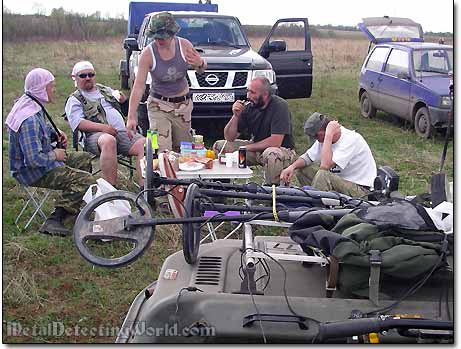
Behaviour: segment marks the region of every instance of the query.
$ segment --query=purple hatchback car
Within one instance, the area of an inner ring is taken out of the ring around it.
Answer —
[[[378,17],[380,18],[364,18],[362,23],[358,25],[374,45],[365,59],[360,74],[358,95],[361,109],[361,115],[366,118],[371,118],[375,116],[377,109],[410,121],[414,124],[416,133],[422,137],[429,138],[436,128],[446,128],[448,124],[448,119],[451,112],[452,100],[450,96],[450,84],[452,80],[453,62],[453,46],[447,45],[423,42],[423,33],[421,25],[405,18]]]

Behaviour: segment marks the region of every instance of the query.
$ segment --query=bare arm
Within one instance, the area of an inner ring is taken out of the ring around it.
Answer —
[[[226,125],[224,129],[224,138],[229,141],[234,141],[239,135],[238,130],[237,132],[238,119],[239,118],[234,115],[232,117]]]
[[[79,124],[78,127],[79,130],[85,132],[102,132],[110,134],[114,136],[116,136],[117,132],[117,130],[113,127],[107,124],[105,124],[93,122],[89,120],[82,119]]]
[[[181,41],[182,47],[184,51],[184,55],[188,64],[192,65],[195,70],[199,73],[203,73],[207,68],[207,64],[205,60],[202,58],[198,52],[193,46],[187,39],[182,38],[180,39]]]
[[[284,136],[284,134],[272,134],[272,135],[260,141],[247,145],[247,149],[248,151],[257,152],[261,152],[270,147],[280,147],[282,143]]]
[[[232,107],[233,115],[227,124],[224,129],[224,136],[226,140],[230,141],[234,141],[240,135],[238,131],[238,121],[242,111],[243,111],[244,106],[244,102],[239,100],[237,100],[233,105]]]
[[[280,178],[283,183],[289,184],[294,173],[296,169],[302,168],[308,165],[304,159],[300,157],[293,163],[283,170],[280,175]]]
[[[300,158],[298,158],[294,163],[290,165],[294,170],[298,169],[303,168],[306,166],[306,163],[304,159]]]
[[[129,107],[127,122],[127,129],[135,131],[137,126],[137,109],[145,90],[145,86],[147,75],[150,70],[152,66],[152,58],[148,48],[145,48],[141,54],[137,73],[132,91],[131,91]]]
[[[340,131],[340,124],[336,121],[331,121],[328,125],[325,132],[325,136],[320,156],[320,169],[328,170],[332,168],[336,165],[331,158],[333,157],[332,146],[334,136]]]

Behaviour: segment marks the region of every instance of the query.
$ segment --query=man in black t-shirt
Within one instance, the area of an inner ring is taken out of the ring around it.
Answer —
[[[281,171],[295,160],[296,156],[292,132],[291,114],[286,101],[276,95],[272,95],[270,83],[265,77],[257,77],[250,82],[247,92],[248,103],[238,100],[232,105],[233,116],[224,128],[224,136],[227,141],[223,153],[233,152],[241,146],[247,146],[247,164],[252,165],[258,164],[264,166],[265,184],[279,184]],[[223,139],[215,143],[213,147],[215,153],[219,153],[225,142]],[[251,141],[237,139],[239,135],[244,132],[250,133]]]

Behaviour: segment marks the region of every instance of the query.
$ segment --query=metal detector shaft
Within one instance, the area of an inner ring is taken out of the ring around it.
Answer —
[[[262,220],[272,220],[274,217],[272,212],[270,213],[246,214],[231,216],[226,216],[218,214],[211,217],[193,217],[157,219],[153,218],[146,219],[142,218],[135,218],[127,217],[125,224],[125,228],[129,230],[139,226],[150,226],[174,224],[195,223],[227,222],[229,221],[240,222],[247,222],[255,219]],[[298,211],[290,212],[283,210],[278,212],[278,216],[281,221],[292,222],[302,216],[307,215],[319,214],[324,215],[331,215],[336,217],[340,217],[352,211],[352,209],[341,209],[335,210],[319,210],[310,212],[306,211]]]
[[[251,225],[248,224],[244,224],[244,233],[245,251],[252,250],[254,250],[253,238]],[[251,268],[255,267],[255,259],[246,255],[245,261],[246,267]]]
[[[200,188],[200,194],[212,197],[223,197],[238,198],[254,200],[273,200],[273,194],[258,193],[238,192],[227,191],[212,189]],[[275,196],[278,201],[289,202],[306,203],[315,206],[323,205],[327,205],[332,206],[341,204],[339,198],[313,198],[306,196],[279,195],[278,195]]]
[[[244,184],[221,183],[219,182],[204,181],[195,179],[172,179],[158,176],[154,178],[154,187],[158,187],[161,185],[182,185],[187,186],[191,184],[196,184],[200,187],[228,190],[242,191],[252,193],[272,194],[272,187],[258,185],[254,183]],[[329,192],[313,190],[304,190],[300,188],[286,187],[279,186],[275,188],[276,195],[287,195],[303,197],[322,198],[341,199],[339,198],[352,199],[349,196],[334,192]]]
[[[448,125],[446,130],[444,146],[442,154],[439,172],[443,171],[444,164],[446,157],[448,146],[449,141],[449,137],[451,130],[452,121],[454,116],[453,114],[454,110],[453,103],[453,85],[451,85],[450,88],[450,98],[452,103],[450,113],[448,113]]]
[[[149,219],[141,219],[127,218],[125,227],[128,231],[132,228],[140,226],[149,226],[164,225],[175,224],[194,223],[217,222],[235,221],[239,222],[243,222],[251,220],[255,217],[255,214],[248,214],[233,216],[222,216],[218,214],[218,215],[211,217],[196,217],[174,218],[157,219],[153,218]],[[261,219],[268,219],[273,218],[273,213],[263,213],[256,218]]]
[[[287,207],[288,208],[277,207],[277,212],[278,216],[286,217],[283,214],[288,213],[287,221],[291,222],[297,219],[302,215],[309,214],[326,214],[331,215],[336,217],[344,215],[348,213],[353,209],[331,209],[331,210],[315,208],[307,209],[304,207],[297,208],[293,208]],[[223,204],[201,203],[200,206],[203,211],[213,211],[224,212],[228,211],[251,212],[257,213],[264,212],[268,212],[272,213],[273,211],[272,207],[269,207],[257,205],[253,206],[249,205],[227,205]]]
[[[251,212],[272,212],[274,208],[266,206],[235,205],[230,205],[210,203],[201,203],[200,206],[204,211],[215,211],[224,212],[228,211]],[[277,207],[277,212],[286,210],[306,212],[306,207],[296,208],[287,207],[283,207],[278,204]]]

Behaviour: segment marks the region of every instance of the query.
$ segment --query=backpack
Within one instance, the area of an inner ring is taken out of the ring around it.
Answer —
[[[379,266],[378,283],[385,278],[412,280],[427,274],[441,262],[441,256],[446,245],[446,234],[437,230],[432,221],[422,206],[405,200],[393,199],[374,206],[355,210],[345,215],[336,222],[332,217],[317,215],[312,216],[300,221],[296,221],[289,230],[290,236],[294,241],[298,242],[306,253],[310,250],[310,246],[320,248],[324,254],[339,262],[339,269],[336,282],[336,288],[345,294],[362,297],[370,296],[370,272],[374,263]]]

